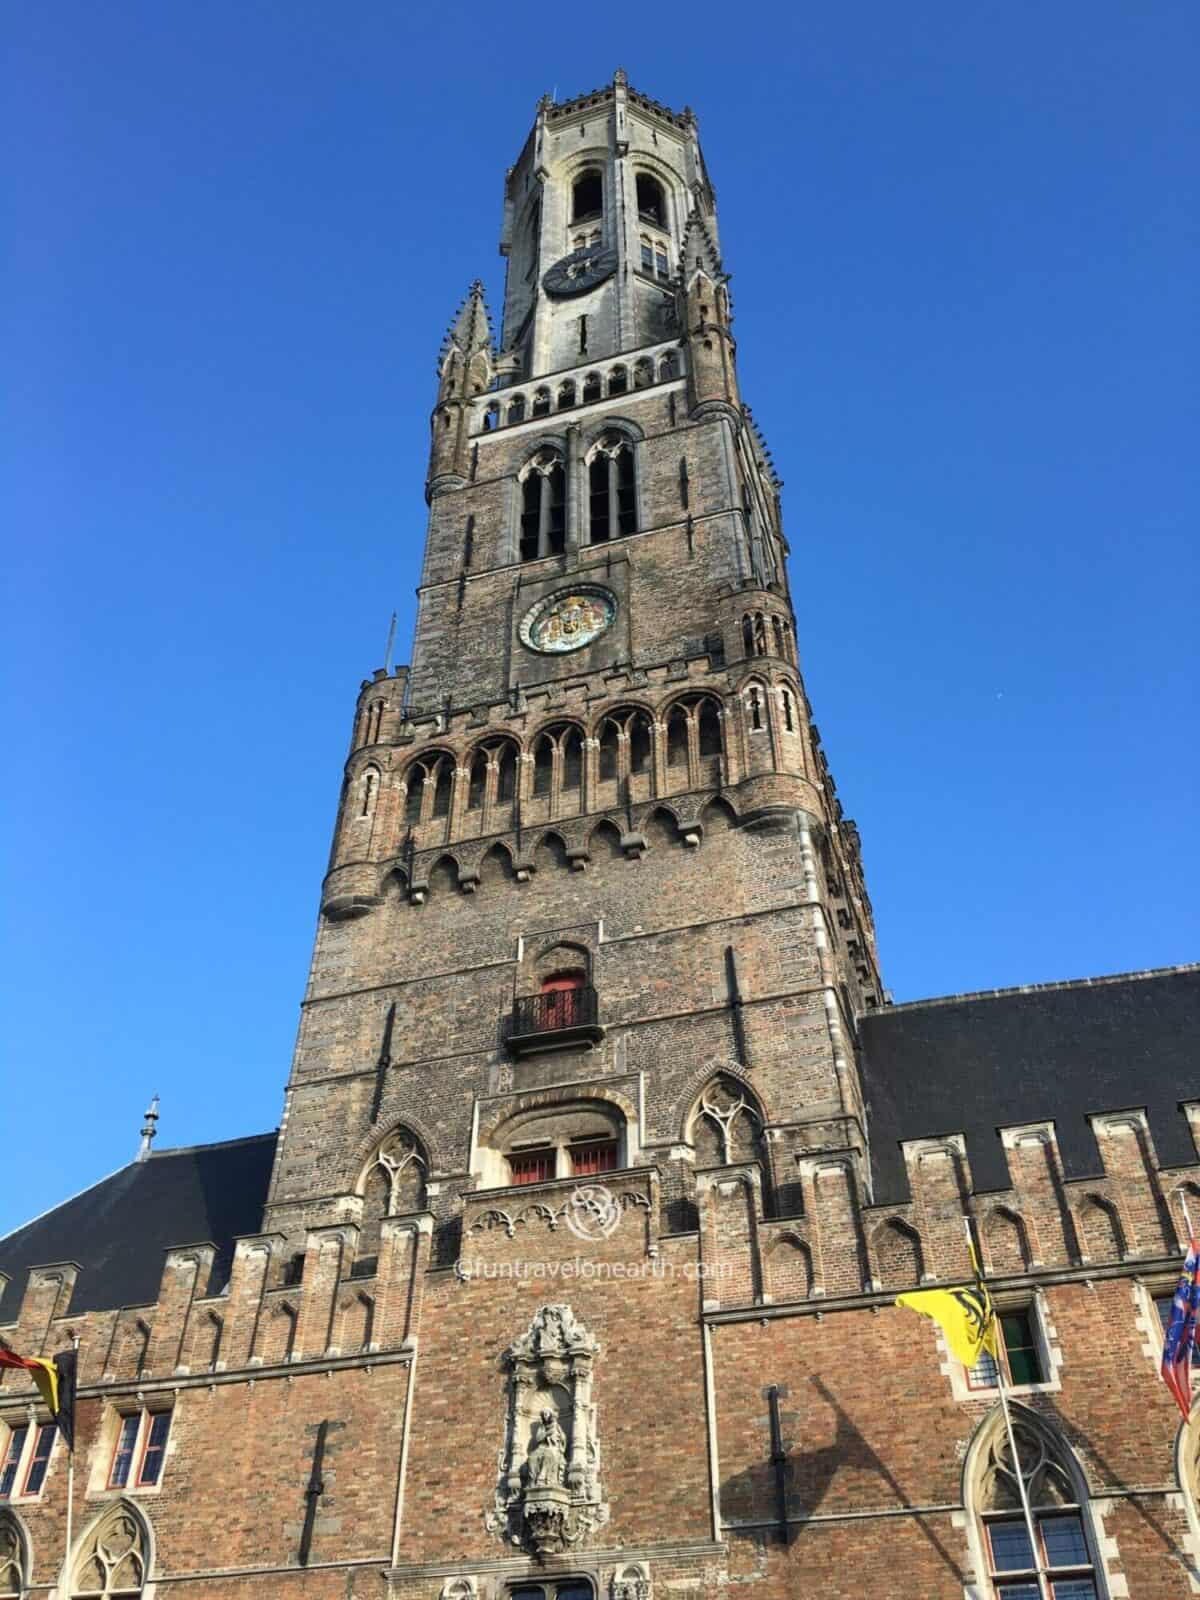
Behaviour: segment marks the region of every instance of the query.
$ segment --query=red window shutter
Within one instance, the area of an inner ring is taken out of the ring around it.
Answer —
[[[617,1165],[617,1147],[615,1141],[599,1141],[595,1143],[574,1148],[571,1152],[574,1174],[580,1176],[589,1176],[615,1170]]]
[[[509,1157],[511,1183],[515,1186],[550,1180],[554,1175],[554,1151],[538,1151],[524,1154],[514,1154]]]

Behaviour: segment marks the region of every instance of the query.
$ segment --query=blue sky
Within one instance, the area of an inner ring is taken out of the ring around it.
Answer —
[[[404,660],[425,521],[422,489],[436,347],[467,282],[481,275],[499,308],[501,184],[543,92],[582,93],[623,65],[643,92],[698,111],[730,268],[743,387],[781,469],[803,667],[847,813],[860,822],[886,980],[898,999],[1171,964],[1197,955],[1195,643],[1197,588],[1197,20],[1191,3],[863,3],[615,8],[302,3],[60,4],[8,11],[3,126],[13,244],[1,269],[5,376],[0,458],[8,539],[5,1030],[3,1230],[130,1158],[147,1096],[163,1094],[162,1145],[237,1136],[278,1122],[357,684],[380,662],[393,606]]]

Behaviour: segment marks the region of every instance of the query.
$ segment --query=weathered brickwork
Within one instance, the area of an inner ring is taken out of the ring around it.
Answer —
[[[598,1600],[688,1600],[720,1594],[994,1598],[988,1520],[1004,1514],[1004,1437],[994,1384],[956,1364],[934,1324],[893,1306],[897,1292],[969,1278],[964,1219],[972,1219],[997,1305],[1027,1336],[1012,1395],[1023,1445],[1085,1532],[1079,1580],[1105,1599],[1174,1600],[1200,1591],[1200,1434],[1180,1419],[1158,1375],[1161,1314],[1200,1195],[1200,1095],[1179,1084],[1193,1140],[1185,1161],[1161,1157],[1146,1111],[1088,1101],[1090,1176],[1059,1145],[1076,1141],[1034,1104],[1025,1123],[992,1118],[1006,1181],[978,1180],[956,1103],[899,1149],[904,1185],[882,1182],[865,1071],[864,1017],[886,1014],[856,827],[842,813],[801,679],[776,473],[736,383],[732,313],[696,121],[637,94],[619,72],[610,87],[561,105],[546,101],[506,185],[507,296],[498,340],[475,285],[442,346],[431,432],[428,529],[411,666],[377,671],[360,689],[273,1173],[247,1231],[174,1241],[153,1303],[127,1305],[90,1288],[122,1247],[28,1267],[4,1343],[32,1355],[79,1343],[81,1390],[71,1571],[63,1575],[68,1462],[56,1446],[40,1489],[24,1491],[27,1453],[0,1509],[0,1593],[98,1594],[97,1561],[131,1550],[108,1594],[502,1600],[524,1583]],[[20,1373],[0,1372],[0,1447],[45,1415]],[[172,1414],[158,1481],[138,1484],[150,1418]],[[110,1487],[120,1436],[141,1417],[129,1481]]]

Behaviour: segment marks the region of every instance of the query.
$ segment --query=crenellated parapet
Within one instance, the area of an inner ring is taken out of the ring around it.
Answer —
[[[696,1175],[701,1237],[710,1259],[727,1264],[710,1275],[712,1310],[748,1305],[892,1297],[908,1289],[969,1281],[971,1274],[965,1223],[969,1218],[979,1243],[984,1271],[1001,1288],[1048,1279],[1125,1275],[1150,1283],[1155,1294],[1171,1290],[1190,1232],[1186,1215],[1200,1215],[1200,1157],[1184,1166],[1160,1166],[1143,1110],[1094,1113],[1089,1119],[1095,1142],[1096,1172],[1065,1178],[1054,1122],[999,1128],[1010,1182],[1003,1189],[976,1189],[963,1133],[950,1133],[905,1141],[902,1154],[911,1194],[898,1203],[872,1204],[853,1151],[796,1155],[798,1180],[789,1192],[795,1210],[771,1216],[758,1167],[716,1169]]]

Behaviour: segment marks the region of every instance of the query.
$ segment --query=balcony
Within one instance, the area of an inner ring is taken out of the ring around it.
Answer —
[[[516,999],[509,1023],[506,1045],[513,1054],[520,1055],[565,1048],[579,1044],[593,1045],[602,1039],[604,1030],[598,1023],[598,1000],[596,990],[588,985],[574,988],[553,990]]]

